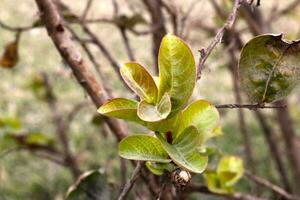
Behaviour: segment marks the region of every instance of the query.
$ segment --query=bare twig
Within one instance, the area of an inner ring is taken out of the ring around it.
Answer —
[[[85,20],[90,9],[93,2],[93,0],[87,0],[87,3],[85,8],[81,17],[81,20],[84,21]]]
[[[213,40],[206,49],[201,50],[201,55],[199,59],[199,62],[197,66],[197,79],[200,79],[201,77],[201,72],[203,68],[204,64],[208,57],[211,53],[218,43],[220,43],[224,34],[225,30],[230,29],[231,29],[235,21],[236,17],[238,13],[238,9],[240,5],[241,1],[242,0],[235,0],[233,8],[224,25],[218,31]]]
[[[257,176],[251,173],[252,172],[245,171],[245,175],[256,183],[269,189],[285,198],[285,199],[290,200],[300,200],[300,198],[289,193],[282,188],[276,185],[275,185],[267,180],[263,178]]]
[[[210,195],[220,196],[221,197],[225,197],[229,199],[236,200],[268,200],[268,199],[255,196],[254,196],[247,194],[240,193],[236,192],[229,194],[223,194],[211,192],[206,186],[200,185],[190,184],[188,188],[187,187],[185,192],[198,192]]]
[[[68,63],[78,81],[83,87],[87,92],[93,101],[96,107],[98,107],[103,104],[107,100],[103,94],[105,94],[105,90],[102,85],[99,84],[95,77],[90,70],[89,67],[82,58],[80,53],[75,46],[66,30],[66,29],[63,25],[63,21],[60,16],[57,8],[55,4],[50,0],[36,0],[39,9],[42,14],[41,17],[45,24],[48,32],[52,40],[63,59]],[[126,136],[126,126],[118,120],[112,119],[107,119],[107,122],[112,130],[116,137],[120,140]]]
[[[118,198],[118,200],[122,200],[125,199],[131,189],[139,176],[140,175],[143,164],[143,162],[138,162],[129,181],[127,182]]]
[[[35,28],[35,27],[31,25],[27,26],[19,27],[13,27],[8,25],[1,21],[0,22],[0,27],[2,27],[4,29],[14,32],[21,32],[28,31],[34,28]]]
[[[273,109],[277,109],[284,108],[287,106],[285,105],[272,105],[256,104],[224,104],[220,105],[215,105],[216,108],[220,109],[231,108],[229,109],[239,108],[243,108],[251,110],[264,109],[268,108]]]

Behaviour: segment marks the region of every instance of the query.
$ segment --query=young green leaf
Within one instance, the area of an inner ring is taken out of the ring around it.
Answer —
[[[159,140],[173,161],[175,163],[179,166],[189,171],[196,173],[202,173],[206,168],[208,160],[208,157],[200,154],[197,150],[198,145],[201,139],[201,137],[196,128],[192,126],[190,126],[184,130],[180,138],[176,141],[178,143],[170,144],[166,141],[166,140],[160,133],[156,133],[156,135]]]
[[[233,186],[242,176],[244,171],[243,162],[241,158],[233,156],[226,156],[222,158],[218,164],[217,173],[220,179],[222,185],[223,185],[226,187]]]
[[[282,39],[282,35],[261,35],[252,39],[244,46],[240,56],[239,69],[241,85],[253,102],[262,103],[275,101],[287,96],[299,81],[300,79],[300,41],[292,42],[288,43]]]
[[[169,158],[167,153],[162,146],[158,139],[152,136],[141,134],[137,134],[135,135],[129,136],[122,140],[119,144],[119,155],[124,158],[134,160],[149,161],[167,163],[171,161]]]
[[[233,188],[231,187],[227,187],[223,186],[217,173],[213,171],[208,171],[204,173],[204,176],[206,180],[208,189],[212,192],[220,194],[227,194],[231,192],[232,192]]]
[[[144,123],[142,120],[141,121],[137,115],[137,110],[138,102],[137,102],[133,100],[122,98],[117,98],[113,99],[101,106],[98,110],[99,113],[106,116],[119,118],[120,119],[124,119],[129,121],[133,121],[141,124],[145,124]]]
[[[219,115],[218,111],[213,105],[208,102],[204,100],[198,100],[189,105],[182,113],[181,116],[181,121],[179,127],[177,131],[177,135],[175,132],[175,138],[180,136],[184,129],[185,129],[190,126],[195,126],[200,134],[203,135],[205,141],[211,137],[215,136],[218,132],[215,131],[219,124]]]
[[[172,114],[177,112],[187,101],[192,94],[196,79],[196,70],[194,58],[192,53],[188,46],[179,38],[173,35],[167,34],[163,39],[160,46],[158,59],[159,69],[160,84],[159,85],[159,98],[161,98],[167,91],[171,97],[172,107]]]
[[[160,102],[156,105],[150,104],[145,101],[141,101],[138,106],[138,109],[137,114],[140,118],[141,119],[148,122],[155,122],[160,121],[167,118],[170,113],[171,109],[171,102],[170,97],[166,92],[165,95],[161,98]]]
[[[124,80],[131,89],[139,96],[140,96],[141,100],[145,100],[148,103],[156,103],[156,102],[158,91],[157,87],[153,79],[153,78],[145,68],[139,64],[134,62],[130,62],[125,64],[121,67],[120,72]]]
[[[159,176],[163,175],[165,171],[171,172],[177,168],[173,165],[175,164],[169,163],[163,163],[153,162],[147,161],[145,164],[148,169],[154,174]]]
[[[89,171],[80,176],[74,185],[73,185],[69,188],[66,196],[66,200],[108,200],[112,198],[110,194],[111,194],[110,188],[108,187],[108,183],[105,176],[97,170],[98,171]]]

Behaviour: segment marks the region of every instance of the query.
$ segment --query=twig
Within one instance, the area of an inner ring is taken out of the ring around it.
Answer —
[[[76,160],[71,151],[67,135],[67,127],[62,115],[61,115],[57,106],[57,102],[55,97],[53,91],[52,85],[49,80],[47,74],[43,73],[41,75],[43,76],[44,84],[46,92],[46,99],[50,109],[51,109],[53,117],[53,122],[55,123],[56,127],[56,134],[61,144],[63,150],[63,154],[65,158],[65,161],[69,167],[75,178],[79,176],[81,172],[78,165]]]
[[[229,194],[225,194],[215,193],[209,190],[206,186],[200,185],[190,184],[188,188],[186,188],[185,192],[189,193],[190,192],[198,192],[210,195],[220,196],[221,197],[225,197],[234,200],[268,200],[268,199],[255,196],[253,196],[249,194],[247,194],[236,192]]]
[[[98,107],[103,104],[107,100],[103,94],[105,94],[105,90],[102,85],[99,84],[95,77],[91,72],[89,67],[83,59],[80,53],[72,41],[64,26],[63,25],[63,21],[60,16],[56,6],[51,0],[36,0],[39,10],[42,14],[41,17],[45,24],[49,35],[63,59],[68,63],[78,81],[87,92],[93,101],[96,107]],[[126,126],[118,120],[112,119],[107,119],[108,124],[119,141],[127,135]]]
[[[87,0],[87,3],[85,8],[81,17],[81,20],[84,21],[85,20],[90,9],[93,2],[93,0]]]
[[[22,27],[13,27],[8,25],[1,21],[0,22],[0,27],[2,27],[4,29],[14,32],[19,32],[28,31],[34,28],[37,28],[31,25]]]
[[[284,108],[287,106],[285,105],[272,105],[256,104],[224,104],[220,105],[215,105],[216,108],[221,109],[229,108],[230,109],[239,108],[243,108],[251,110],[264,109],[279,109]]]
[[[200,79],[201,77],[201,72],[203,68],[204,64],[208,57],[211,53],[218,43],[220,43],[226,29],[231,29],[235,21],[236,17],[238,13],[238,9],[241,3],[241,0],[235,0],[233,8],[224,25],[218,31],[213,40],[205,50],[201,50],[201,55],[199,59],[199,62],[197,66],[197,79]]]
[[[263,178],[257,176],[251,173],[252,172],[245,171],[245,175],[256,183],[269,189],[285,198],[285,199],[290,200],[300,200],[300,198],[289,193],[282,188],[276,185],[275,185],[267,180]]]
[[[143,164],[143,162],[138,162],[129,181],[127,182],[118,198],[118,200],[121,200],[125,199],[128,194],[136,181],[139,176],[140,175]]]

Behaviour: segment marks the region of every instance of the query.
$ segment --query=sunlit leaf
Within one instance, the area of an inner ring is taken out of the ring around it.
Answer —
[[[188,127],[188,129],[187,127],[175,143],[173,144],[168,143],[164,137],[159,133],[156,133],[156,135],[159,140],[173,161],[175,163],[179,166],[189,171],[196,173],[202,173],[206,168],[208,160],[208,157],[204,155],[201,155],[197,150],[198,145],[201,140],[201,137],[196,128],[192,126]]]
[[[162,121],[154,122],[147,122],[146,127],[147,125],[147,128],[153,131],[164,132],[166,132],[174,130],[177,126],[177,125],[180,121],[180,115],[175,115],[174,117],[161,120]]]
[[[260,35],[249,41],[244,47],[241,53],[239,64],[239,70],[241,83],[242,87],[246,92],[252,101],[257,103],[272,102],[280,99],[288,95],[295,86],[300,81],[300,41],[292,42],[287,42],[282,39],[282,35]]]
[[[19,60],[18,49],[18,41],[14,41],[6,45],[3,55],[0,58],[0,66],[2,66],[4,68],[11,68],[15,66]]]
[[[171,161],[169,158],[167,153],[162,146],[158,139],[152,136],[147,135],[143,134],[137,134],[135,135],[129,136],[122,140],[119,144],[119,155],[124,158],[133,160],[150,161],[166,163]]]
[[[187,127],[191,126],[195,126],[200,134],[203,135],[205,141],[206,140],[211,137],[213,137],[219,134],[219,115],[218,111],[213,105],[208,102],[204,100],[199,100],[190,104],[186,109],[182,111],[179,128],[177,131],[177,135],[180,135],[183,130]]]
[[[161,99],[159,103],[155,105],[156,104],[150,104],[145,101],[141,101],[138,106],[138,108],[137,115],[143,120],[149,122],[156,122],[167,118],[170,113],[171,109],[171,102],[170,97],[166,92],[165,94]]]
[[[170,96],[172,104],[172,114],[177,112],[187,101],[192,94],[195,83],[196,77],[196,70],[194,58],[192,53],[188,46],[179,38],[173,35],[167,34],[163,39],[160,47],[158,60],[159,64],[159,75],[160,79],[159,90],[159,98],[161,98],[167,91]]]
[[[138,104],[136,101],[128,99],[122,98],[116,98],[109,101],[100,107],[98,110],[99,113],[106,116],[113,117],[121,119],[124,119],[129,121],[133,121],[139,123],[143,123],[139,118],[137,115],[137,108]]]
[[[111,192],[108,186],[107,179],[106,181],[106,176],[101,173],[98,171],[90,171],[85,173],[79,177],[75,184],[70,187],[67,193],[66,200],[110,200],[111,198]]]
[[[153,78],[145,68],[139,64],[134,62],[130,62],[125,64],[121,67],[120,72],[124,80],[131,89],[139,96],[140,96],[141,100],[145,100],[148,103],[156,103],[156,102],[158,91],[157,87],[153,79]]]
[[[244,171],[243,162],[244,161],[240,158],[235,156],[224,156],[220,161],[218,165],[217,172],[218,175],[222,184],[227,187],[230,186],[234,185],[242,176]]]

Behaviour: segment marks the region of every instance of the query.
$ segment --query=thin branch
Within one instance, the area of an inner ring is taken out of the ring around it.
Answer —
[[[93,2],[93,0],[87,0],[87,3],[85,8],[81,17],[81,20],[84,21],[85,20],[90,9]]]
[[[201,77],[201,72],[203,68],[204,64],[208,57],[211,53],[213,49],[217,46],[218,43],[220,43],[223,37],[225,30],[230,29],[231,29],[236,19],[236,17],[238,13],[238,9],[241,3],[241,0],[235,0],[233,8],[224,25],[218,31],[213,40],[206,49],[202,49],[201,51],[201,55],[199,59],[199,62],[197,66],[197,79],[200,79]]]
[[[272,105],[256,104],[224,104],[220,105],[215,105],[216,108],[221,109],[228,109],[243,108],[251,110],[264,109],[279,109],[284,108],[287,106],[285,105]]]
[[[290,200],[300,200],[300,198],[289,193],[282,188],[274,184],[263,178],[257,176],[251,173],[252,172],[245,171],[245,175],[256,183],[269,189],[285,198],[285,199]]]
[[[107,101],[107,100],[103,94],[105,94],[105,90],[102,85],[99,84],[86,62],[83,59],[80,53],[74,44],[71,38],[66,29],[63,25],[63,21],[60,15],[56,6],[52,0],[36,0],[39,10],[42,14],[41,17],[47,29],[48,33],[56,47],[62,57],[70,67],[78,81],[87,92],[93,101],[97,108],[101,105]],[[112,119],[107,119],[108,124],[119,141],[127,135],[126,126],[118,120]]]
[[[118,198],[118,200],[122,200],[125,199],[128,194],[136,181],[140,175],[142,169],[143,163],[144,162],[138,162],[129,181],[127,182]]]
[[[2,27],[4,29],[14,32],[21,32],[28,31],[34,28],[37,28],[31,25],[27,26],[20,27],[22,26],[18,27],[13,27],[4,23],[5,22],[0,21],[0,27]]]
[[[236,200],[268,200],[268,199],[247,194],[236,192],[229,194],[225,194],[215,193],[209,190],[206,186],[200,185],[190,184],[188,188],[186,188],[185,192],[189,193],[192,192],[197,192],[209,195],[219,196],[221,197],[225,197],[229,199]]]

